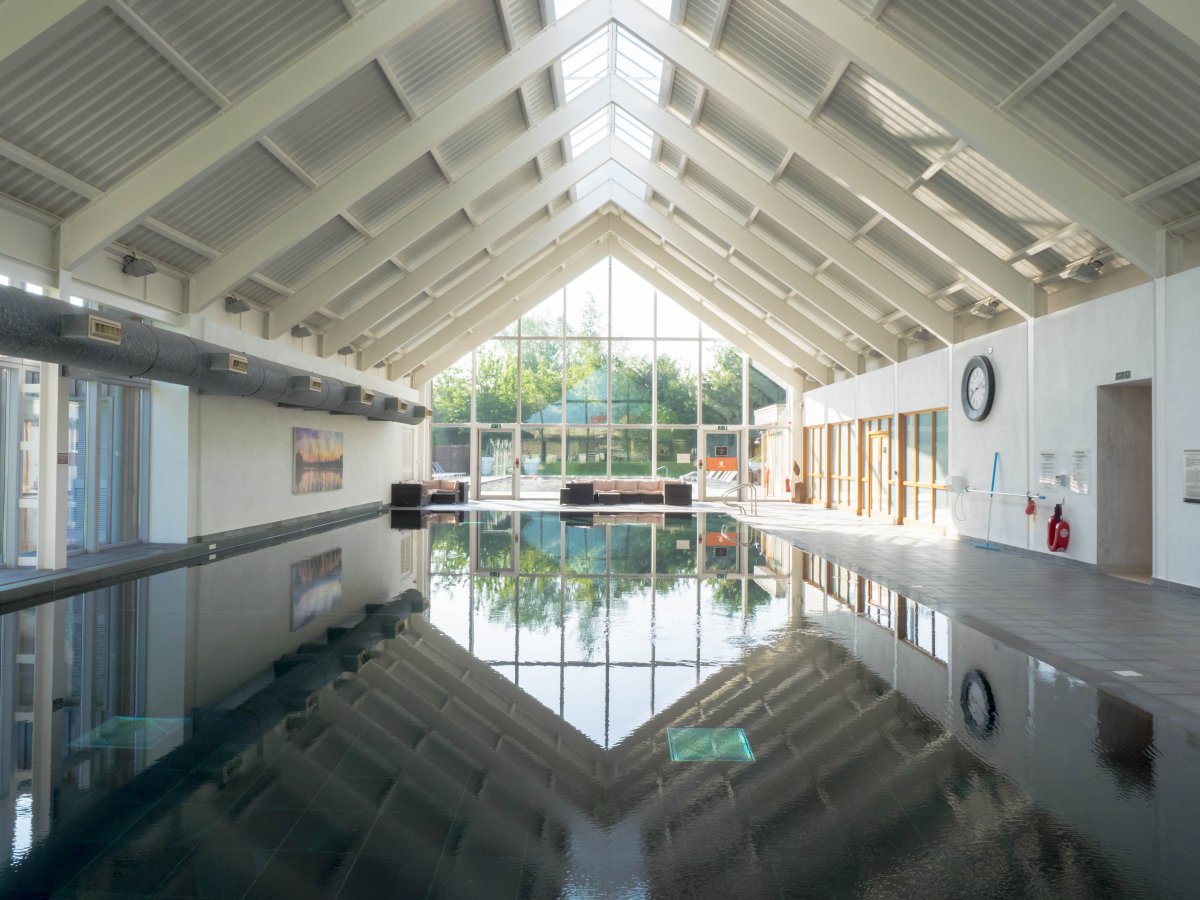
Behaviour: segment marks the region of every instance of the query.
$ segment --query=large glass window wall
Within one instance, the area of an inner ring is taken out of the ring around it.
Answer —
[[[606,259],[437,377],[432,386],[433,425],[432,452],[435,472],[469,474],[473,432],[478,449],[479,494],[507,493],[509,482],[521,497],[555,497],[565,478],[595,476],[666,476],[695,482],[704,428],[743,432],[742,445],[753,455],[742,476],[760,485],[769,496],[783,498],[787,493],[791,463],[787,388],[735,347],[702,327],[696,318],[617,261]],[[494,452],[483,453],[484,435],[501,431],[506,440],[512,430],[515,477],[496,468]],[[772,427],[767,442],[762,428],[765,414]],[[489,479],[509,478],[499,489]]]

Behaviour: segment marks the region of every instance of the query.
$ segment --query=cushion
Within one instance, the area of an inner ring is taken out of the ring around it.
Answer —
[[[603,480],[597,480],[593,481],[593,489],[597,492],[605,492],[615,490],[615,482],[611,479],[605,479]]]
[[[650,480],[639,480],[637,483],[637,488],[639,492],[656,493],[660,493],[662,489],[660,480],[655,479]]]
[[[457,491],[459,486],[459,482],[452,479],[442,479],[440,482],[440,486],[442,490],[446,490]]]

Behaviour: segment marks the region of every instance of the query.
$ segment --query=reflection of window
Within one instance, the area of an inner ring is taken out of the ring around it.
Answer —
[[[919,649],[944,662],[948,661],[949,641],[949,621],[946,616],[910,599],[905,599],[904,629],[901,636],[906,641]]]

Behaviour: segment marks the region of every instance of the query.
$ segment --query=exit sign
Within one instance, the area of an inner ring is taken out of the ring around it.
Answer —
[[[499,429],[503,426],[500,424],[490,424],[489,427],[491,429]]]
[[[1125,370],[1115,373],[1115,380],[1119,381],[1123,380],[1127,380],[1131,378],[1131,370]]]
[[[725,431],[729,430],[729,426],[727,425],[720,425],[716,426],[716,431]]]

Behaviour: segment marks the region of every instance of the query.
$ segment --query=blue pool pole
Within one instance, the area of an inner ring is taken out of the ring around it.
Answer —
[[[995,491],[996,477],[998,468],[999,452],[994,452],[993,470],[989,495],[989,504],[987,526],[985,541],[983,544],[976,544],[976,547],[981,549],[996,550],[1001,549],[990,544],[990,528]]]

